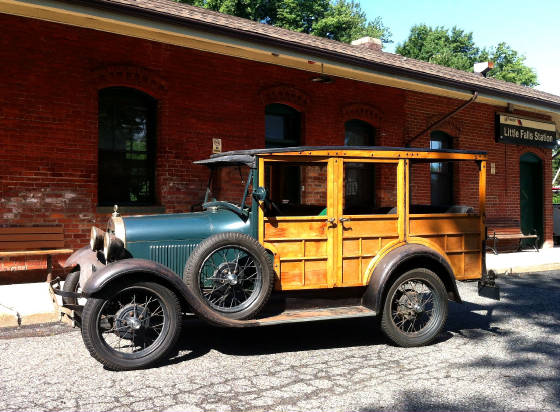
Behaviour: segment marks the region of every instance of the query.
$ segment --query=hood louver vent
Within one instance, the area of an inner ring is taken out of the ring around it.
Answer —
[[[158,245],[150,246],[150,259],[166,266],[175,272],[182,278],[185,264],[187,260],[197,244],[167,244],[163,245]]]

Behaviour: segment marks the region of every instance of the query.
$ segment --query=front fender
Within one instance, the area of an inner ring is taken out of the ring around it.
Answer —
[[[434,268],[441,278],[446,288],[450,299],[460,303],[461,299],[457,287],[454,275],[453,270],[445,258],[437,252],[423,245],[417,244],[406,244],[395,249],[388,253],[376,266],[370,278],[368,286],[362,298],[362,304],[378,313],[381,312],[383,301],[383,295],[393,274],[400,268],[409,264],[414,264],[417,260],[419,268],[423,264],[428,266],[428,268]]]
[[[143,259],[132,258],[118,261],[107,265],[100,270],[93,272],[91,276],[83,286],[82,291],[85,296],[89,298],[96,297],[105,291],[109,290],[113,281],[121,279],[132,278],[139,275],[144,275],[143,279],[152,278],[155,282],[162,283],[168,287],[185,300],[194,312],[202,318],[211,323],[218,326],[237,327],[255,326],[259,323],[255,321],[242,321],[229,319],[213,311],[191,292],[179,276],[170,269],[163,265],[152,261]]]
[[[80,272],[80,278],[79,283],[82,288],[94,272],[100,270],[106,266],[97,259],[97,252],[92,250],[89,246],[85,246],[74,252],[65,262],[63,268],[68,272],[73,270],[79,266]]]
[[[75,267],[80,265],[86,261],[91,260],[91,256],[95,254],[89,246],[84,246],[73,253],[67,258],[63,266],[66,269],[71,269]]]

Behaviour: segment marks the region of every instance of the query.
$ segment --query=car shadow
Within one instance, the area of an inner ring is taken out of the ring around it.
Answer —
[[[359,318],[328,320],[246,328],[225,328],[215,327],[197,319],[187,320],[183,323],[183,331],[178,344],[178,351],[189,351],[195,356],[201,356],[211,350],[216,350],[225,354],[240,356],[248,356],[336,348],[383,344],[387,342],[377,325],[376,317]]]
[[[166,364],[178,363],[202,356],[213,350],[225,354],[237,356],[248,356],[350,347],[377,345],[392,345],[380,330],[378,318],[372,317],[328,320],[246,328],[222,328],[213,326],[193,317],[183,321],[183,331],[177,346],[177,353],[187,352],[170,360]],[[534,301],[527,302],[527,288],[533,287],[534,283],[523,279],[509,277],[502,294],[509,299],[498,302],[488,299],[482,304],[465,301],[461,304],[449,302],[449,316],[444,331],[437,337],[433,344],[438,344],[452,339],[456,334],[473,340],[489,333],[507,337],[511,332],[505,331],[496,325],[503,315],[504,309],[520,317],[527,316],[527,303],[535,305]],[[546,286],[545,290],[555,289],[560,281],[552,278]]]
[[[177,346],[178,354],[187,351],[187,353],[169,360],[166,364],[175,364],[202,356],[213,350],[225,354],[237,356],[252,356],[303,351],[377,345],[391,345],[390,341],[381,333],[378,317],[357,318],[328,320],[246,328],[222,328],[213,326],[195,318],[184,320],[182,334]],[[467,302],[460,304],[450,303],[448,322],[444,330],[436,339],[433,344],[438,344],[453,338],[454,334],[467,335],[471,337],[484,333],[503,333],[492,325],[493,303],[483,306]]]

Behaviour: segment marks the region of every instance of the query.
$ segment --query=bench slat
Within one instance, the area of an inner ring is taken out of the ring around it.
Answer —
[[[518,228],[488,228],[488,232],[504,233],[522,233],[520,229]]]
[[[69,254],[73,253],[73,249],[46,249],[44,250],[40,250],[18,251],[0,251],[0,257],[28,256],[39,255],[50,255]]]
[[[33,227],[0,227],[0,235],[23,234],[27,234],[36,233],[40,234],[45,233],[63,233],[63,226],[35,226]]]
[[[47,241],[39,241],[3,242],[0,243],[0,249],[5,251],[12,250],[29,250],[45,248],[53,249],[58,248],[64,248],[64,240],[56,241],[49,240]]]
[[[495,237],[498,239],[523,239],[536,238],[539,236],[535,235],[531,235],[515,234],[502,234],[496,233]]]
[[[63,233],[55,233],[53,234],[49,233],[47,234],[16,234],[10,235],[4,234],[0,234],[0,250],[2,249],[2,245],[4,242],[25,241],[47,241],[51,240],[56,241],[65,239]]]

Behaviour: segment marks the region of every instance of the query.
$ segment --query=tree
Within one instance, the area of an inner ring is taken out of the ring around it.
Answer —
[[[300,32],[345,42],[350,42],[361,37],[368,36],[379,38],[385,43],[391,43],[391,32],[383,23],[381,18],[377,17],[373,20],[368,20],[359,3],[353,0],[177,0],[182,2],[236,16]]]
[[[472,72],[474,63],[485,61],[494,61],[494,67],[486,76],[531,87],[538,85],[536,74],[533,69],[524,65],[525,57],[519,54],[504,42],[500,43],[495,47],[489,49],[477,47],[474,41],[472,32],[468,33],[459,28],[454,27],[449,30],[444,27],[438,26],[434,28],[421,23],[412,27],[409,37],[404,43],[397,46],[396,52],[404,56],[459,69]]]
[[[501,42],[495,47],[497,48],[491,50],[489,59],[494,62],[494,68],[490,73],[491,77],[532,87],[538,85],[536,74],[533,69],[524,65],[525,57],[523,56],[519,56],[518,53],[505,43]]]

